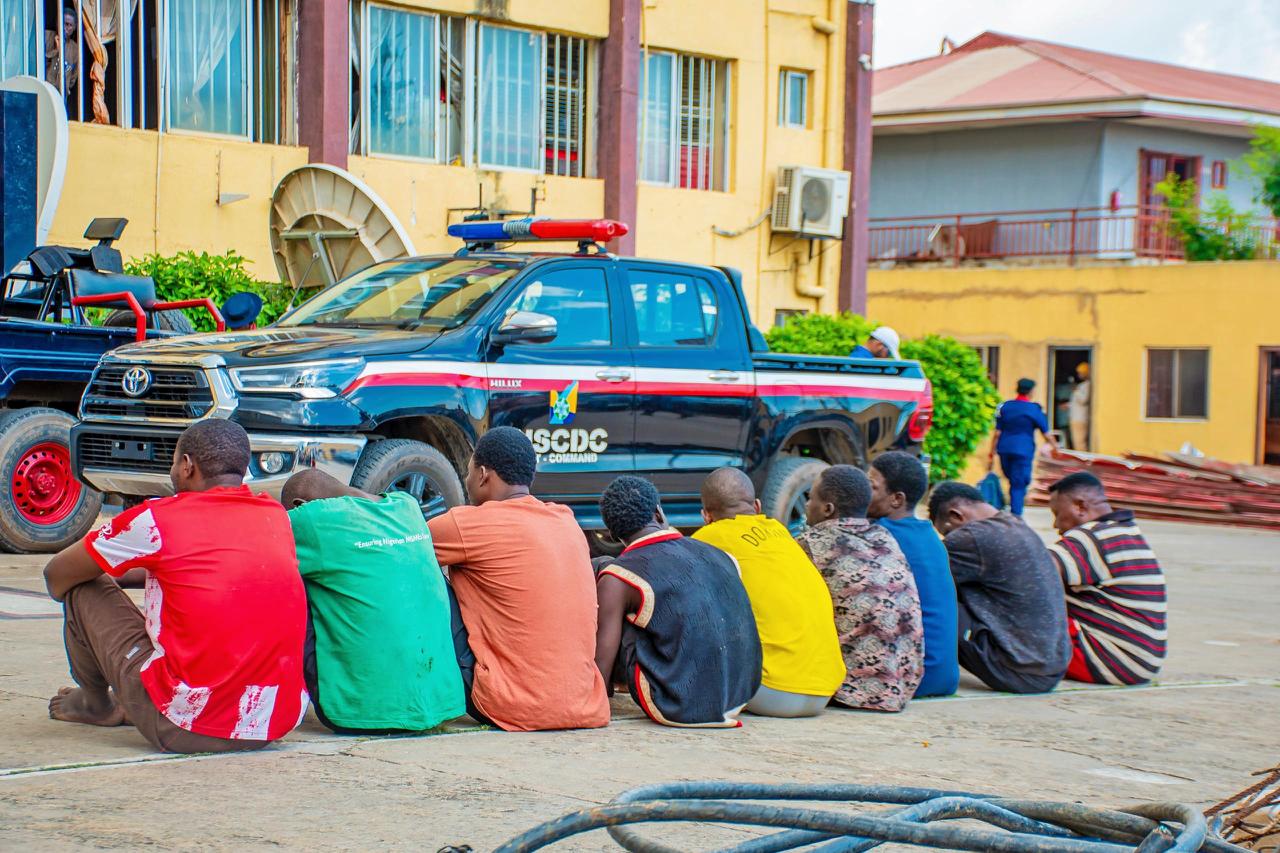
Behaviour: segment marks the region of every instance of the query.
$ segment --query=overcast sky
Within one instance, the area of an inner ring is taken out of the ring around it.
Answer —
[[[877,68],[936,55],[944,35],[958,44],[988,30],[1222,72],[1280,81],[1280,0],[1234,0],[1228,4],[1198,0],[876,0],[874,59]]]

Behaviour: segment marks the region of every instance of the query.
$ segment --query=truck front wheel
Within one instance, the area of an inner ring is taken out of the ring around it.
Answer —
[[[776,459],[771,466],[761,498],[763,513],[787,526],[793,534],[803,530],[806,523],[805,505],[812,487],[829,463],[810,457],[795,457],[789,456]]]
[[[74,421],[67,413],[47,408],[26,408],[0,413],[0,475],[7,486],[7,499],[0,500],[0,548],[12,553],[56,552],[84,536],[93,525],[102,507],[103,495],[76,479],[72,469],[69,445],[69,433]]]
[[[351,479],[352,486],[373,494],[397,491],[409,493],[419,504],[424,516],[429,519],[465,502],[465,492],[462,483],[453,467],[443,454],[423,442],[406,439],[384,439],[370,444],[363,450]]]

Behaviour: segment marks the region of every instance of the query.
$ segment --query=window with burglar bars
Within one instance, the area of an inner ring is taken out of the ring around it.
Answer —
[[[728,131],[730,83],[730,69],[727,61],[662,52],[650,52],[643,68],[639,149],[641,179],[650,182],[695,189],[724,191],[728,188]]]
[[[502,169],[527,170],[572,177],[588,175],[589,98],[592,43],[584,38],[480,23],[472,19],[354,2],[351,7],[353,38],[351,152],[408,157]]]
[[[296,23],[295,0],[0,0],[0,75],[28,74],[43,78],[62,94],[69,120],[138,128],[212,133],[288,144],[295,139],[292,73]]]

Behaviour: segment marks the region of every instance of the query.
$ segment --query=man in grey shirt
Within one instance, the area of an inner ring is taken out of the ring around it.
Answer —
[[[959,623],[958,653],[960,665],[993,689],[1015,693],[1040,693],[1052,690],[1064,675],[1071,658],[1065,603],[1058,576],[1045,544],[1021,519],[988,505],[974,486],[946,481],[935,488],[929,500],[930,519],[944,540],[957,590]]]

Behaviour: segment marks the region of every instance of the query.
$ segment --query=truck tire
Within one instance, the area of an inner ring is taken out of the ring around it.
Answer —
[[[787,526],[795,534],[805,527],[805,506],[810,490],[829,463],[810,457],[787,456],[776,459],[770,467],[761,499],[763,513]]]
[[[368,444],[362,452],[351,479],[352,486],[373,494],[397,491],[409,493],[418,501],[425,518],[431,518],[466,502],[464,487],[453,466],[444,455],[434,448],[422,442],[406,439],[384,439]]]
[[[11,553],[46,553],[58,551],[83,537],[94,524],[103,504],[103,495],[75,478],[72,468],[68,435],[74,420],[67,413],[48,408],[34,407],[7,411],[0,415],[0,478],[8,486],[0,503],[0,548]]]
[[[174,309],[154,313],[154,327],[158,329],[172,331],[183,335],[196,333],[196,329],[191,319],[181,310]],[[124,327],[133,328],[136,323],[135,315],[131,311],[125,310],[115,310],[108,314],[102,326],[111,327]]]

